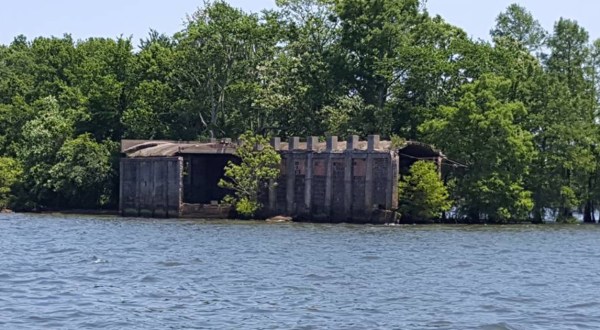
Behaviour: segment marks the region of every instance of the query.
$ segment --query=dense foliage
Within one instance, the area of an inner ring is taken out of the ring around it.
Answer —
[[[22,173],[22,169],[20,168],[20,164],[15,160],[11,158],[4,157],[0,157],[0,211],[8,206],[10,196],[14,184],[18,182],[19,178]]]
[[[412,166],[410,170],[410,174],[402,178],[399,182],[399,191],[398,195],[399,199],[401,216],[407,221],[422,220],[431,220],[440,218],[443,212],[449,211],[451,206],[448,189],[444,184],[437,168],[433,162],[425,161],[417,161]]]
[[[239,159],[239,163],[230,160],[225,168],[225,178],[220,180],[219,186],[233,191],[235,195],[229,195],[223,200],[227,203],[232,203],[239,214],[245,216],[253,216],[262,206],[260,199],[260,194],[265,192],[274,184],[274,180],[278,178],[280,173],[281,156],[269,143],[267,139],[259,135],[248,132],[240,136],[239,141],[240,145],[236,150],[236,155]]]
[[[188,18],[185,28],[172,37],[152,30],[137,46],[128,38],[74,40],[69,36],[33,39],[17,36],[10,45],[0,46],[0,156],[11,169],[22,169],[22,176],[2,166],[1,198],[6,201],[10,184],[11,208],[24,209],[114,207],[117,198],[117,143],[121,138],[190,140],[211,137],[235,137],[249,130],[257,134],[280,136],[379,134],[433,143],[467,168],[444,167],[444,175],[457,183],[451,193],[453,207],[450,216],[490,221],[559,219],[566,222],[581,213],[586,221],[593,221],[600,199],[600,162],[598,114],[600,78],[600,41],[591,41],[586,30],[575,21],[562,18],[547,32],[525,8],[513,4],[500,14],[490,32],[492,42],[471,40],[463,30],[427,13],[424,0],[277,0],[278,9],[249,14],[218,0],[206,3]]]

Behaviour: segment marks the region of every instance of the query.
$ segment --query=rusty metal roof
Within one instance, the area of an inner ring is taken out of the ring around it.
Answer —
[[[210,143],[192,142],[157,141],[133,141],[138,143],[131,143],[132,140],[122,140],[122,151],[128,158],[151,157],[170,157],[178,155],[191,154],[235,154],[235,145],[228,143],[214,142]]]
[[[401,155],[404,154],[416,157],[439,157],[446,158],[442,151],[429,144],[424,143],[416,141],[409,140],[404,142],[404,145],[397,150]]]

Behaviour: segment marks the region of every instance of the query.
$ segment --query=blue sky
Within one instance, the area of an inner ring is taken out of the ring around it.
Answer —
[[[141,38],[146,36],[149,29],[153,28],[161,32],[172,34],[182,29],[186,14],[191,13],[201,4],[203,0],[73,0],[17,0],[4,3],[0,12],[0,43],[8,45],[16,35],[23,34],[30,38],[38,36],[60,36],[65,33],[71,33],[77,40],[93,36],[116,37],[120,35],[133,36],[135,43]],[[592,0],[572,0],[568,1],[552,0],[427,0],[429,11],[434,14],[439,14],[452,24],[460,26],[475,38],[487,38],[489,30],[494,24],[495,17],[511,3],[517,2],[528,8],[547,30],[551,30],[554,22],[561,17],[575,19],[589,31],[592,39],[600,38],[600,21],[596,18],[600,12],[600,1]],[[232,5],[251,11],[274,7],[275,0],[228,0]]]

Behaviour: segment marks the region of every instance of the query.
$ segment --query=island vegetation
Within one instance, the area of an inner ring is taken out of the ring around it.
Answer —
[[[71,36],[27,38],[17,35],[11,44],[0,46],[0,206],[22,211],[73,208],[114,208],[118,200],[118,143],[122,138],[191,140],[214,137],[236,137],[247,131],[266,136],[382,135],[432,143],[466,168],[445,168],[447,188],[436,184],[427,165],[420,164],[403,183],[403,194],[428,197],[403,208],[403,212],[418,217],[450,217],[490,222],[555,220],[568,222],[581,213],[585,222],[593,222],[600,203],[600,139],[598,119],[600,76],[600,40],[591,40],[587,31],[574,20],[561,18],[547,32],[523,6],[512,5],[498,15],[495,26],[490,27],[491,41],[473,40],[462,29],[426,12],[425,0],[277,0],[277,9],[254,13],[245,12],[220,1],[207,2],[188,18],[184,29],[172,36],[153,31],[138,43],[127,37],[74,40]]]

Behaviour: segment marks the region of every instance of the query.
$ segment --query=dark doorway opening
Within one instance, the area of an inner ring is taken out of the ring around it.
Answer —
[[[236,156],[228,154],[202,154],[200,155],[188,155],[184,157],[184,171],[183,202],[191,204],[209,204],[221,201],[225,196],[232,192],[218,186],[218,182],[224,177],[224,169],[230,160],[239,164],[239,160]]]

